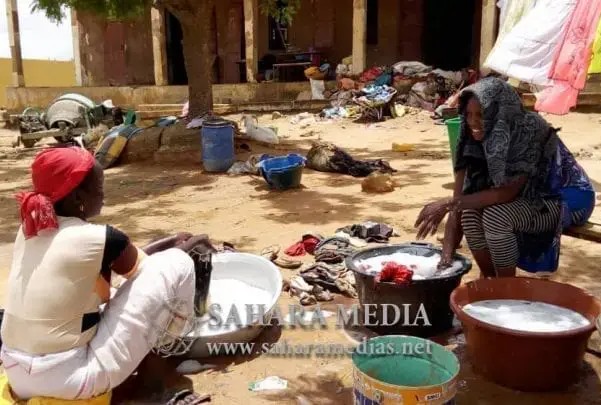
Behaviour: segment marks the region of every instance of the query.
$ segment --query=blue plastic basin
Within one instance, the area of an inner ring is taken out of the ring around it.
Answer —
[[[297,154],[288,154],[290,155],[264,159],[259,164],[260,172],[270,188],[275,189],[282,190],[299,187],[301,185],[302,173],[306,160],[304,157]]]

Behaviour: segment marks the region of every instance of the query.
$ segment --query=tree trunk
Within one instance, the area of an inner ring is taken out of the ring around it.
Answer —
[[[180,22],[183,34],[183,50],[188,80],[189,94],[189,117],[195,117],[212,110],[213,105],[212,82],[212,73],[215,55],[212,49],[211,20],[213,16],[213,0],[203,0],[196,3],[194,7],[185,11],[178,9],[170,10]],[[167,9],[171,8],[167,2]]]

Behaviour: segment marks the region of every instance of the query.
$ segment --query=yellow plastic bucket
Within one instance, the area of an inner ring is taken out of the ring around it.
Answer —
[[[360,344],[353,353],[354,405],[454,405],[457,391],[457,380],[460,367],[458,359],[453,353],[442,346],[428,340],[409,336],[381,336],[366,341]]]

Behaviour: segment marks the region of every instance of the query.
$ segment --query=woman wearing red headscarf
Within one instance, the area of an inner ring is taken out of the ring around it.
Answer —
[[[8,283],[7,302],[1,328],[2,350],[0,354],[12,391],[20,399],[42,396],[63,399],[86,399],[106,393],[121,384],[138,366],[155,345],[166,343],[161,332],[172,326],[174,317],[187,320],[192,316],[195,285],[194,262],[186,253],[199,243],[209,244],[206,237],[193,237],[189,234],[180,234],[159,241],[143,249],[136,249],[125,234],[111,226],[88,223],[88,219],[99,214],[103,204],[103,172],[90,153],[80,148],[50,148],[37,155],[32,166],[33,191],[18,194],[22,224],[16,237],[13,260]],[[124,276],[127,280],[111,298],[110,285],[112,272]],[[175,316],[172,308],[176,298],[179,311]],[[180,326],[177,333],[185,333]]]

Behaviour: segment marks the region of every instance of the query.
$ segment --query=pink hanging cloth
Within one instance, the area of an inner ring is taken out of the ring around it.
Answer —
[[[576,106],[579,92],[584,89],[586,82],[588,69],[591,61],[593,43],[601,15],[601,0],[579,0],[570,18],[564,35],[557,47],[553,63],[548,77],[554,81],[553,85],[545,89],[538,95],[535,107],[537,111],[560,115],[568,114],[572,107]]]

